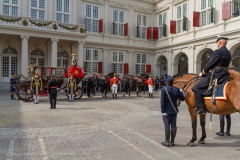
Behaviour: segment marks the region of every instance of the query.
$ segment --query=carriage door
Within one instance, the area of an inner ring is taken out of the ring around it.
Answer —
[[[14,48],[10,47],[7,48],[3,50],[2,67],[2,81],[5,82],[9,82],[11,75],[12,73],[17,74],[17,68],[18,64],[17,57],[17,52]]]
[[[40,49],[35,49],[37,50],[33,50],[30,54],[30,64],[34,64],[33,65],[35,64],[37,66],[44,66],[44,52]]]

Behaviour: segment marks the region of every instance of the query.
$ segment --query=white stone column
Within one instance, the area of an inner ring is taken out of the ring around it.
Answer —
[[[128,51],[129,55],[127,56],[129,56],[128,61],[129,66],[128,64],[129,70],[129,75],[133,75],[134,71],[133,73],[133,65],[137,63],[133,63],[133,55],[134,51]]]
[[[28,76],[27,69],[29,62],[28,64],[29,59],[28,54],[28,42],[29,36],[23,35],[21,35],[21,40],[22,38],[21,45],[21,74],[26,77]]]
[[[104,54],[103,52],[104,56],[103,57],[103,71],[104,75],[108,73],[109,72],[111,71],[107,69],[111,68],[109,66],[108,68],[109,62],[109,49],[103,49]]]
[[[83,44],[85,44],[85,42],[83,41],[79,41],[78,44],[78,49],[77,60],[78,64],[80,67],[84,67],[84,57],[83,54],[84,56]]]
[[[192,54],[188,56],[188,73],[195,73],[194,69],[195,71],[195,68],[197,68],[194,63],[195,59],[194,60],[195,55],[194,57],[195,53],[195,47],[193,46],[189,46],[189,53],[193,53]]]
[[[51,41],[52,41],[51,56],[51,67],[57,67],[57,42],[60,40],[52,38]]]

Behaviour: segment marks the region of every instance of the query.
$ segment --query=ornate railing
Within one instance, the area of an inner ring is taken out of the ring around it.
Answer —
[[[68,32],[72,32],[82,34],[86,33],[85,32],[85,25],[81,24],[77,24],[63,23],[56,21],[51,21],[36,19],[31,18],[27,17],[21,17],[6,15],[0,14],[0,25],[18,26],[30,28],[34,28],[50,30]]]

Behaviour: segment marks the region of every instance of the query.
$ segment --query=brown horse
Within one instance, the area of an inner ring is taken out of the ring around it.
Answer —
[[[230,69],[229,71],[231,78],[229,82],[226,90],[227,100],[216,100],[216,104],[213,107],[212,113],[215,114],[221,115],[225,115],[240,111],[240,73],[234,69]],[[197,116],[198,115],[194,114],[195,106],[194,92],[191,90],[193,86],[197,84],[202,78],[195,74],[185,74],[185,75],[174,77],[174,81],[173,85],[178,88],[183,89],[185,96],[185,101],[188,106],[188,109],[191,117],[192,125],[192,138],[188,144],[186,145],[190,146],[194,146],[195,144],[194,143],[197,139],[197,135],[196,131],[197,125]],[[204,144],[205,142],[206,135],[205,124],[205,114],[200,114],[200,123],[202,130],[202,135],[198,142],[200,144]],[[211,112],[212,102],[211,104],[211,99],[205,99],[206,108],[209,113]]]

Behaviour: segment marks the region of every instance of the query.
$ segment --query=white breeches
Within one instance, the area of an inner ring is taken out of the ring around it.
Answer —
[[[149,93],[152,93],[153,91],[153,87],[152,86],[148,86],[149,90]]]
[[[118,88],[117,84],[113,84],[112,87],[112,93],[117,93]]]

